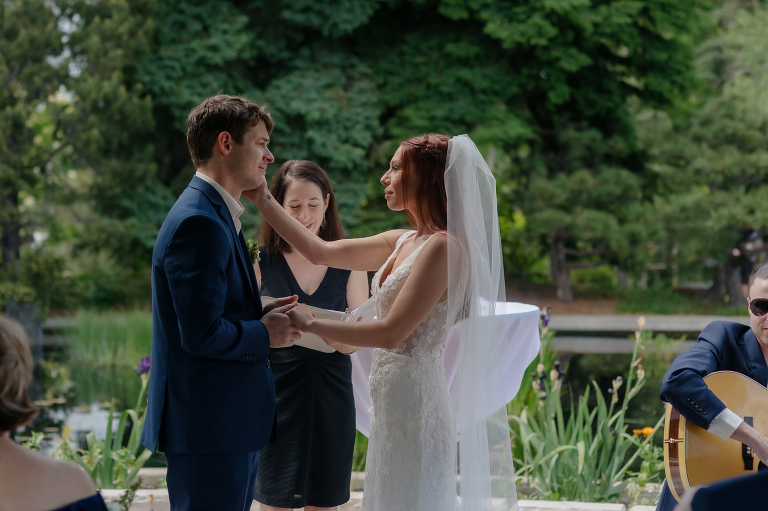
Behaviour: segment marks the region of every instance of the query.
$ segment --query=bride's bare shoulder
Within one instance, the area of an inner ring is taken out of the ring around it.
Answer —
[[[405,235],[409,233],[413,233],[415,231],[404,229],[394,229],[392,230],[383,232],[380,235],[387,243],[393,251],[395,249],[398,242]]]

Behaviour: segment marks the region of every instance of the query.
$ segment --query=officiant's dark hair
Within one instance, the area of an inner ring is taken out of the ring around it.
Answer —
[[[10,431],[30,421],[37,414],[37,408],[28,396],[28,389],[32,381],[33,360],[29,346],[29,339],[21,325],[17,322],[4,315],[0,314],[0,432]]]
[[[191,111],[188,117],[186,138],[192,160],[196,169],[207,162],[213,156],[213,147],[219,134],[225,131],[229,133],[234,141],[238,144],[242,144],[244,135],[250,128],[257,126],[260,122],[264,122],[267,132],[271,134],[274,124],[270,114],[264,106],[256,104],[244,98],[222,94],[218,94],[205,100]]]
[[[449,137],[441,134],[430,133],[421,136],[413,137],[401,143],[401,149],[402,186],[404,198],[408,202],[407,192],[410,180],[417,180],[416,195],[415,199],[419,206],[419,211],[423,225],[428,232],[447,231],[447,197],[444,176],[446,167]],[[406,216],[411,225],[416,226],[415,218],[411,212],[406,211]]]
[[[325,171],[317,164],[311,161],[303,160],[289,160],[282,164],[273,178],[270,187],[270,193],[278,203],[282,206],[289,185],[295,182],[302,181],[310,182],[317,185],[322,192],[324,202],[328,196],[328,206],[325,213],[325,220],[318,233],[319,237],[325,241],[334,241],[344,238],[345,234],[339,217],[336,200],[329,177]],[[291,252],[292,248],[272,227],[269,223],[262,219],[262,224],[260,230],[261,238],[264,249],[269,253],[274,254],[280,252]]]

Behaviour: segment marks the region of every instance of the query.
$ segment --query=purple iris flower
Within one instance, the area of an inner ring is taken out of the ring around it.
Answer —
[[[542,323],[542,327],[547,327],[550,319],[550,307],[548,304],[546,307],[545,313],[542,313],[540,316]]]
[[[151,364],[151,359],[150,355],[145,357],[141,357],[139,366],[134,366],[138,376],[149,372]]]

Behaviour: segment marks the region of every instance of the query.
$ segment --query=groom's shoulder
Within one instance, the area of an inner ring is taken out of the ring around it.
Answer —
[[[215,217],[217,209],[203,186],[193,186],[193,184],[198,184],[193,181],[181,194],[174,205],[169,212],[168,217],[182,217],[201,214]],[[196,178],[198,182],[208,186],[204,181]]]
[[[197,218],[203,221],[207,218],[218,223],[219,219],[218,210],[205,193],[193,187],[187,187],[174,204],[165,219],[158,235],[158,238],[169,237],[177,230],[179,226],[189,220],[193,220]]]

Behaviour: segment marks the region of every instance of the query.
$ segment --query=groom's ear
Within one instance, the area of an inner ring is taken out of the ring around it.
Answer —
[[[233,142],[232,138],[229,132],[223,130],[218,136],[215,143],[214,150],[218,151],[221,155],[228,155],[232,148]]]

